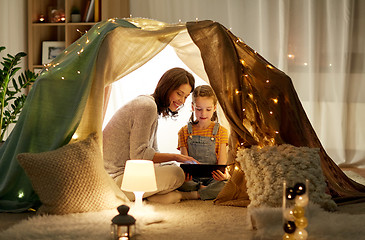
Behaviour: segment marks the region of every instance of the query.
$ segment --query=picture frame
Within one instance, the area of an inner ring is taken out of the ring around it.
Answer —
[[[33,71],[35,74],[40,74],[42,72],[43,68],[34,68]]]
[[[47,64],[53,60],[55,58],[61,53],[64,51],[65,47],[65,42],[63,41],[43,41],[42,44],[42,64]]]

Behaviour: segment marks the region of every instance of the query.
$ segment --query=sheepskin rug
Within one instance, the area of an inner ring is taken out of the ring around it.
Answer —
[[[134,216],[137,220],[137,240],[167,240],[172,239],[177,240],[190,239],[203,240],[250,239],[254,233],[250,228],[247,217],[247,208],[220,206],[214,205],[212,201],[189,200],[174,204],[170,204],[166,205],[154,203],[148,203],[142,212],[136,210],[131,206],[130,214]],[[62,215],[37,215],[22,221],[14,225],[0,233],[0,240],[99,240],[110,240],[110,227],[111,219],[117,214],[117,210],[107,210],[107,211]]]
[[[190,200],[175,204],[165,205],[153,203],[148,203],[147,207],[142,214],[134,212],[133,205],[130,213],[137,218],[137,240],[163,240],[167,239],[180,240],[186,239],[199,240],[267,240],[280,239],[283,233],[281,213],[281,208],[270,208],[262,207],[249,209],[240,207],[218,206],[209,201]],[[117,210],[107,210],[109,211],[94,212],[77,214],[33,216],[18,223],[0,233],[0,240],[110,240],[110,225],[112,217],[117,214]],[[309,235],[308,240],[329,240],[338,239],[345,240],[364,239],[365,231],[363,225],[365,221],[365,203],[341,206],[339,212],[327,212],[315,205],[310,207],[309,224],[307,228]]]
[[[334,212],[329,212],[324,210],[319,206],[314,204],[310,204],[307,209],[308,213],[308,225],[306,229],[308,233],[308,240],[331,240],[335,239],[342,240],[355,240],[365,239],[365,230],[364,226],[365,218],[365,214],[353,214]],[[250,218],[252,225],[252,229],[256,229],[256,234],[254,239],[266,240],[281,239],[284,233],[283,228],[282,208],[259,207],[261,208],[248,208],[248,217]],[[356,205],[360,213],[365,213],[365,204],[354,204],[353,210],[356,211]]]

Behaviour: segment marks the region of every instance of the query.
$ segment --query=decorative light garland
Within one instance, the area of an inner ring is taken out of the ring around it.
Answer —
[[[269,75],[269,71],[275,68],[271,65],[265,62],[266,74],[267,75],[264,81],[265,81],[266,85],[271,83]],[[239,60],[241,64],[244,69],[248,69],[247,65],[244,59],[239,59]],[[272,145],[276,144],[275,137],[272,138],[268,139],[265,139]],[[278,104],[279,100],[278,97],[273,97],[269,99],[275,104]],[[234,41],[239,44],[240,43],[244,44],[244,48],[248,46],[240,39],[238,38]],[[252,92],[248,92],[250,93],[247,93],[248,97],[253,101],[254,101],[254,96]],[[246,81],[245,79],[246,77],[249,81],[250,76],[248,73],[244,73],[243,76],[243,80]],[[240,94],[242,92],[240,89],[236,89],[234,90],[236,95]],[[268,112],[269,115],[274,116],[274,110],[270,109]],[[273,130],[273,134],[277,135],[280,132],[277,130]],[[258,54],[257,51],[251,49],[254,54]],[[242,110],[244,113],[246,110],[244,107]],[[240,144],[242,147],[244,143],[240,142]],[[245,116],[242,117],[245,118]]]

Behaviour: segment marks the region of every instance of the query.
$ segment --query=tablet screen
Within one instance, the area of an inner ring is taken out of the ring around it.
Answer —
[[[205,164],[180,164],[180,167],[185,171],[183,172],[188,173],[193,177],[201,178],[202,177],[212,177],[212,172],[216,170],[220,170],[223,174],[225,171],[225,169],[227,165],[223,165]]]

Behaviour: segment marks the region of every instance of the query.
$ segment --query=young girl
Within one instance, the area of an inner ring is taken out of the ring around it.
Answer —
[[[183,155],[191,156],[202,164],[217,164],[224,165],[227,161],[227,153],[226,149],[228,142],[228,138],[227,129],[219,125],[216,112],[217,104],[217,99],[212,88],[208,85],[202,85],[195,88],[192,95],[192,108],[193,112],[190,121],[187,125],[180,129],[179,133],[178,148]],[[227,178],[227,174],[218,170],[212,172],[212,178],[193,178],[187,175],[185,183],[178,189],[182,193],[183,199],[203,199],[201,200],[215,199],[223,187]]]

